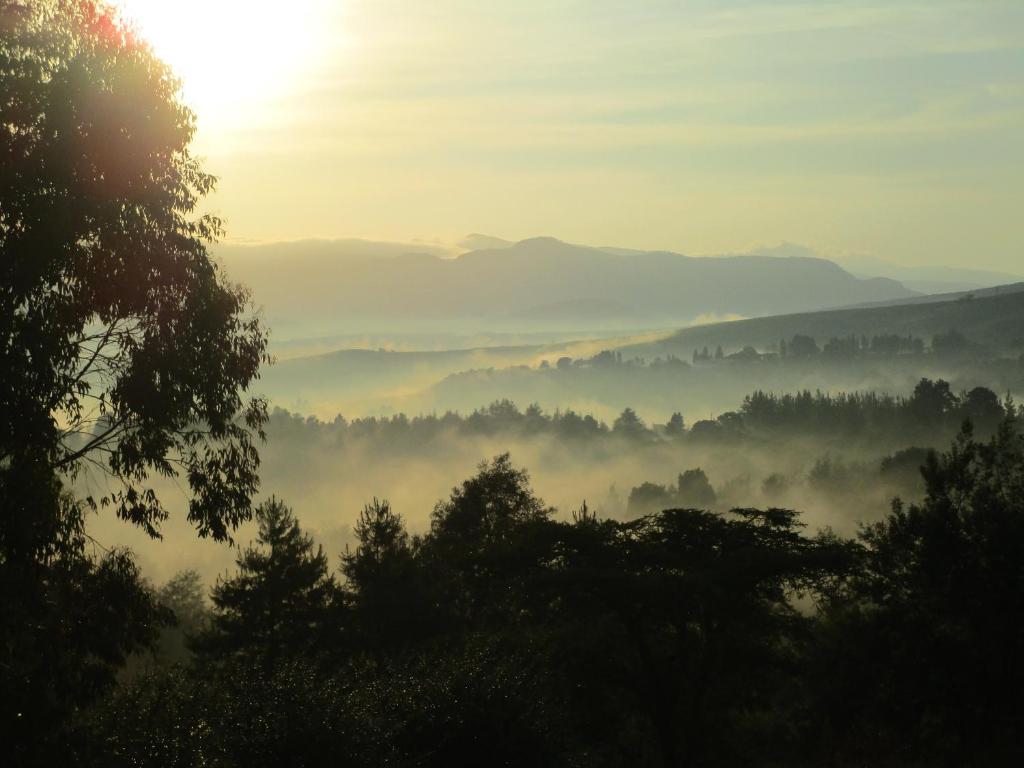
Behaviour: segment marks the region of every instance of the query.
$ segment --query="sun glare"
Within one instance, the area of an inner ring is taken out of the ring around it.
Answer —
[[[263,122],[271,117],[271,108],[284,97],[301,87],[301,77],[311,69],[331,43],[329,0],[294,0],[289,3],[243,0],[117,0],[122,15],[133,24],[161,58],[170,65],[181,80],[184,100],[197,112],[201,134],[220,134]]]

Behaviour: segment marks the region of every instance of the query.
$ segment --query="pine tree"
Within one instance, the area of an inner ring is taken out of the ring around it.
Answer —
[[[331,599],[336,591],[322,547],[315,547],[312,538],[302,531],[291,509],[274,497],[255,510],[259,529],[255,545],[244,550],[237,559],[238,572],[232,577],[218,581],[211,594],[215,610],[211,630],[197,641],[197,650],[208,658],[235,655],[247,656],[269,663],[284,655],[299,655],[313,651],[328,629]]]
[[[428,628],[429,622],[425,614],[428,602],[423,593],[424,585],[418,571],[413,545],[401,516],[392,510],[388,502],[375,499],[361,511],[354,528],[358,544],[354,551],[348,551],[341,557],[341,570],[345,578],[345,588],[350,606],[354,642],[378,656],[384,651],[417,639]]]

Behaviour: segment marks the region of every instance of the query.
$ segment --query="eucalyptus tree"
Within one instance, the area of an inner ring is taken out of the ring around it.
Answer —
[[[221,222],[197,210],[215,182],[189,150],[197,120],[179,99],[179,85],[169,70],[107,4],[90,0],[0,0],[0,600],[0,714],[4,732],[18,732],[37,745],[58,743],[38,735],[59,724],[67,713],[112,682],[114,668],[134,645],[153,637],[158,615],[128,554],[91,544],[84,524],[87,510],[105,508],[156,537],[169,512],[155,490],[154,478],[180,476],[189,498],[187,515],[200,535],[227,540],[233,527],[250,517],[259,460],[257,446],[266,417],[265,403],[246,394],[266,357],[266,334],[250,310],[247,292],[229,282],[207,251],[221,233]],[[102,475],[97,494],[76,493],[76,479],[86,470]]]

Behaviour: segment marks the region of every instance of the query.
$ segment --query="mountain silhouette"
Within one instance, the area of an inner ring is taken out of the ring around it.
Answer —
[[[331,242],[270,244],[252,250],[238,246],[222,253],[230,278],[247,284],[276,327],[285,329],[305,323],[349,327],[372,322],[375,328],[407,326],[412,322],[440,325],[473,322],[479,326],[498,327],[529,322],[583,327],[601,320],[600,307],[607,307],[609,323],[684,324],[704,314],[758,316],[912,297],[914,293],[892,279],[859,279],[829,260],[812,257],[737,256],[691,257],[665,251],[632,251],[572,245],[550,237],[536,237],[513,244],[473,250],[454,257],[437,249],[422,249],[370,244],[357,248],[358,241],[345,241],[332,248]],[[494,240],[474,235],[475,242]]]

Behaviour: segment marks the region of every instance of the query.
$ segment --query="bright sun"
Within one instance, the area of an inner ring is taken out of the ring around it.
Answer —
[[[182,82],[184,99],[198,114],[201,132],[224,133],[266,119],[276,101],[302,87],[300,80],[331,45],[330,0],[292,0],[286,3],[263,0],[115,0],[122,13],[150,43],[157,55],[170,65]]]

